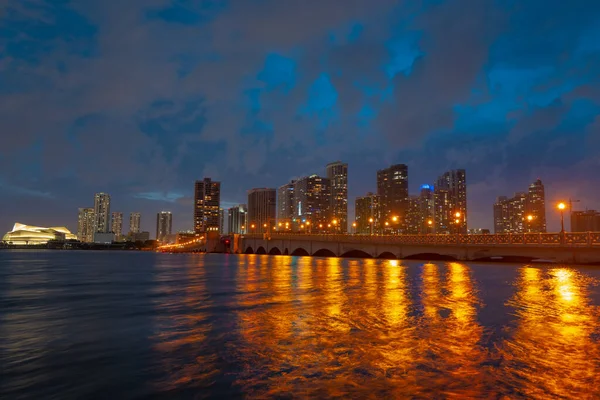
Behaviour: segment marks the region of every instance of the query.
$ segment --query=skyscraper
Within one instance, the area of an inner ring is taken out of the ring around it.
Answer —
[[[532,216],[531,220],[528,224],[528,232],[546,233],[545,198],[545,191],[544,186],[541,180],[539,178],[528,187],[527,214]]]
[[[355,203],[356,234],[375,234],[380,232],[380,199],[378,195],[369,192],[364,196],[356,198]]]
[[[294,216],[295,222],[294,229],[301,229],[301,226],[308,224],[307,230],[314,232],[318,230],[327,230],[328,225],[332,225],[329,230],[339,232],[341,228],[341,221],[332,218],[330,210],[331,202],[330,198],[331,196],[330,183],[329,179],[314,175],[303,177],[297,180],[294,185]],[[322,224],[322,228],[318,227]]]
[[[493,206],[494,229],[494,233],[504,233],[510,231],[509,224],[509,204],[507,196],[499,196]]]
[[[293,180],[288,183],[279,187],[277,197],[277,222],[284,225],[286,224],[291,225],[294,213],[294,186],[295,180]]]
[[[467,198],[466,173],[464,169],[458,169],[449,171],[440,176],[435,185],[434,192],[440,193],[437,200],[442,203],[434,206],[439,214],[435,215],[436,223],[441,220],[438,233],[467,233]]]
[[[409,196],[409,205],[406,213],[405,224],[405,232],[409,234],[416,234],[420,233],[422,226],[422,219],[420,201],[420,196]]]
[[[377,171],[377,193],[380,197],[381,205],[381,218],[382,226],[385,226],[385,222],[391,224],[395,216],[398,223],[398,228],[402,230],[405,228],[406,215],[408,207],[409,196],[408,191],[408,167],[404,164],[397,164],[385,169]]]
[[[94,205],[95,221],[94,232],[105,233],[110,233],[110,196],[106,193],[96,193],[94,199]]]
[[[348,164],[338,161],[328,164],[326,167],[327,177],[330,184],[330,217],[334,220],[339,221],[340,233],[347,233],[348,221]]]
[[[141,219],[141,214],[138,212],[132,212],[131,214],[130,212],[129,227],[129,232],[132,234],[136,234],[140,233]]]
[[[228,209],[228,234],[243,234],[248,232],[247,225],[247,207],[244,203],[239,205]]]
[[[162,211],[157,214],[156,235],[156,239],[161,242],[164,242],[167,236],[172,234],[172,213],[167,211]]]
[[[250,233],[263,233],[273,231],[276,225],[276,190],[271,188],[256,188],[248,191],[248,225],[247,230]]]
[[[194,220],[194,229],[196,233],[204,233],[210,231],[218,231],[220,226],[220,217],[219,213],[220,207],[220,182],[213,181],[209,178],[205,178],[204,180],[195,182]]]
[[[504,196],[499,197],[497,201],[494,205],[494,227],[495,233],[523,233],[529,231],[529,222],[526,218],[528,214],[527,211],[528,197],[526,192],[517,192],[511,199]]]
[[[111,217],[111,227],[112,227],[111,231],[115,234],[115,238],[118,240],[122,235],[123,217],[123,213],[121,212],[112,212]]]
[[[435,207],[435,203],[434,194],[431,185],[422,185],[420,194],[419,199],[419,228],[418,233],[425,234],[434,232]]]
[[[93,236],[95,228],[95,214],[93,208],[79,208],[78,213],[78,227],[77,236],[78,240],[82,242],[89,243],[93,242]]]

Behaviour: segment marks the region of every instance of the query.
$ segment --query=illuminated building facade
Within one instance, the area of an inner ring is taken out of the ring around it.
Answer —
[[[422,224],[422,220],[420,202],[420,196],[409,196],[409,202],[408,208],[406,212],[405,225],[405,233],[412,234],[416,234],[420,233],[421,228]]]
[[[204,180],[195,182],[194,197],[194,231],[197,233],[203,233],[211,231],[219,231],[220,225],[220,182],[213,181],[209,178],[205,178]]]
[[[161,242],[165,242],[167,237],[172,234],[172,213],[168,211],[162,211],[157,214],[156,236],[156,240]]]
[[[43,227],[31,226],[19,223],[15,223],[12,230],[4,235],[2,239],[5,242],[14,245],[41,245],[46,244],[50,241],[55,241],[76,240],[77,236],[72,234],[66,227],[51,227],[47,228]]]
[[[493,206],[494,222],[494,233],[523,233],[527,232],[536,233],[546,233],[545,198],[544,186],[539,178],[530,185],[527,192],[518,192],[511,199],[504,196],[499,197]]]
[[[135,234],[140,233],[141,221],[141,213],[137,212],[132,212],[131,214],[130,212],[129,227],[129,233],[131,234]]]
[[[294,183],[294,217],[295,223],[293,229],[300,230],[304,224],[306,230],[313,232],[329,230],[339,232],[340,226],[340,221],[336,220],[335,224],[330,212],[331,200],[331,192],[329,179],[315,175],[301,178]]]
[[[274,229],[276,225],[276,190],[273,188],[256,188],[248,191],[248,208],[247,221],[249,226],[246,228],[249,233],[265,233]]]
[[[248,232],[247,221],[247,207],[244,203],[239,205],[228,209],[228,234],[243,234]]]
[[[419,197],[419,226],[418,233],[423,234],[434,233],[435,207],[435,201],[434,194],[432,186],[428,185],[422,185]]]
[[[600,232],[600,212],[593,210],[588,210],[584,211],[573,211],[571,214],[571,232]]]
[[[111,227],[112,233],[114,233],[116,240],[118,240],[122,237],[123,233],[122,228],[123,230],[123,213],[121,212],[112,212],[111,217]]]
[[[293,180],[286,184],[279,187],[277,195],[277,220],[278,224],[280,223],[284,226],[286,225],[291,226],[292,221],[294,214],[294,188],[295,180]]]
[[[399,221],[399,229],[404,230],[405,226],[409,201],[408,178],[408,167],[404,164],[397,164],[385,169],[377,170],[377,193],[380,197],[381,213],[381,219],[383,223],[392,221],[395,216]]]
[[[544,233],[547,231],[546,224],[545,199],[545,189],[542,180],[538,179],[530,185],[528,189],[527,210],[527,215],[532,215],[532,220],[528,223],[528,227],[527,231],[530,232]]]
[[[355,209],[356,233],[368,235],[372,233],[376,234],[381,232],[380,219],[380,199],[378,195],[369,192],[364,196],[355,198]]]
[[[94,232],[105,233],[111,233],[110,224],[110,195],[106,193],[96,193],[94,199],[95,225]]]
[[[95,225],[95,214],[93,208],[78,208],[78,225],[77,236],[78,240],[82,242],[89,243],[93,242],[93,237]]]
[[[339,233],[346,233],[348,226],[348,164],[337,161],[326,166],[327,179],[329,180],[330,188],[330,218],[339,221]]]
[[[467,222],[468,218],[467,201],[467,196],[466,173],[464,169],[458,169],[446,172],[439,177],[434,187],[434,198],[436,229],[436,233],[467,233]],[[458,212],[459,216],[455,216]]]

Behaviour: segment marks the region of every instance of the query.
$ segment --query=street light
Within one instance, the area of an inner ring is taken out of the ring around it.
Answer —
[[[433,224],[433,222],[430,218],[427,222],[428,226],[428,233],[432,233],[430,232]]]
[[[354,232],[355,235],[356,233],[356,226],[357,226],[356,222],[353,222],[352,225]]]
[[[526,220],[527,218],[528,224],[528,231],[530,234],[531,230],[531,223],[534,218],[532,215],[527,215]]]
[[[373,218],[369,218],[370,228],[370,234],[373,235]]]
[[[561,217],[561,233],[564,233],[564,211],[566,208],[566,207],[565,203],[561,202],[557,206],[560,211]]]

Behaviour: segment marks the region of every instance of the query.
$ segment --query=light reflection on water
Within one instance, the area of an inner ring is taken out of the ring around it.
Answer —
[[[93,262],[64,253],[59,260],[51,257],[31,266],[23,254],[6,259],[0,272],[0,303],[5,311],[0,322],[0,397],[91,398],[107,391],[132,397],[185,398],[269,397],[328,398],[600,398],[599,290],[600,269],[483,264],[444,263],[279,256],[159,255],[145,254],[121,260],[112,256],[99,255]]]

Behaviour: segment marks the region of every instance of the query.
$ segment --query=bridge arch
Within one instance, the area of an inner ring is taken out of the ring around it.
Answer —
[[[264,247],[263,246],[259,246],[256,251],[256,254],[260,254],[262,255],[267,254],[267,253]]]
[[[254,254],[254,252],[251,246],[248,246],[244,252],[244,254]]]
[[[381,259],[397,259],[398,257],[394,254],[390,252],[383,252],[376,258]]]
[[[439,261],[458,261],[458,259],[453,256],[436,253],[419,253],[415,254],[412,254],[401,258],[408,260],[418,260]]]
[[[289,251],[288,248],[285,248],[284,253],[283,251],[283,255],[289,255]]]
[[[320,249],[313,253],[314,258],[315,257],[336,257],[336,254],[332,251],[328,249]]]
[[[305,249],[300,247],[300,248],[295,249],[291,254],[293,256],[309,256],[310,254]]]
[[[282,254],[278,247],[274,247],[269,250],[269,255],[280,255]]]
[[[346,252],[341,255],[340,257],[347,258],[372,258],[372,256],[364,251],[355,249]]]

